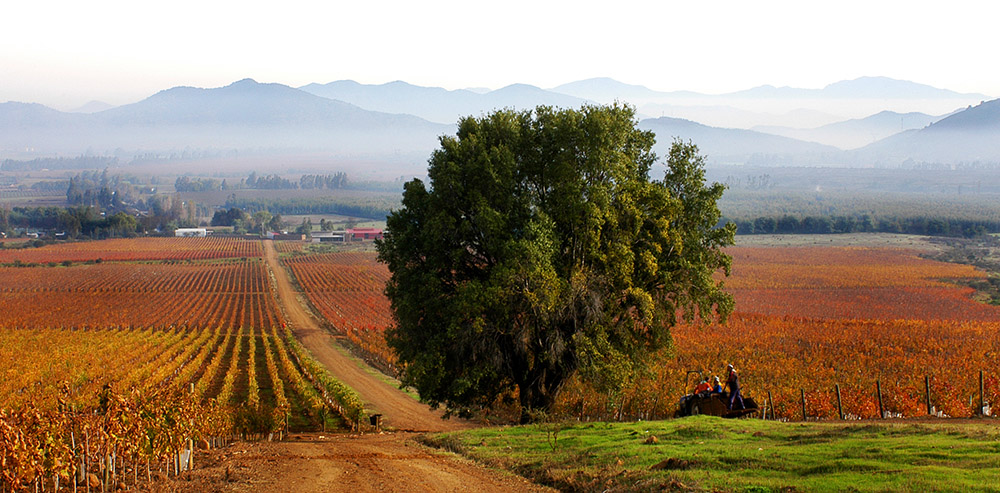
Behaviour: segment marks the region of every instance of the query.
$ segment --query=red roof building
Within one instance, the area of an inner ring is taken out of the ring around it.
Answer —
[[[383,239],[383,230],[376,228],[354,228],[352,229],[347,229],[346,232],[352,240],[359,241],[379,239]]]

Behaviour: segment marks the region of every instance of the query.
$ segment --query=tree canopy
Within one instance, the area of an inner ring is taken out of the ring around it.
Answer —
[[[643,366],[645,356],[670,344],[670,329],[681,317],[688,320],[726,318],[734,302],[713,275],[720,270],[729,275],[730,259],[721,248],[733,242],[734,226],[719,226],[720,214],[716,204],[725,186],[704,184],[704,162],[693,143],[673,142],[662,179],[652,179],[654,134],[638,129],[632,107],[617,105],[561,110],[541,106],[532,111],[505,110],[460,120],[456,136],[444,136],[429,160],[429,186],[417,179],[405,184],[401,208],[387,218],[387,237],[377,244],[380,259],[392,273],[386,289],[396,320],[386,337],[401,359],[403,384],[415,386],[424,402],[456,412],[488,406],[504,396],[518,395],[524,422],[532,410],[548,411],[568,379],[578,372],[599,386],[614,387]]]

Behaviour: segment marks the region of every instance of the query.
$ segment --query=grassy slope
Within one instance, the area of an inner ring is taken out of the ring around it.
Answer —
[[[644,490],[799,491],[1000,491],[1000,426],[994,421],[953,423],[945,422],[781,423],[699,416],[669,421],[625,423],[550,424],[507,428],[487,428],[433,436],[430,443],[448,447],[474,459],[513,470],[539,481],[565,490],[588,491],[617,490],[640,491]],[[667,469],[653,470],[653,466],[670,458]]]

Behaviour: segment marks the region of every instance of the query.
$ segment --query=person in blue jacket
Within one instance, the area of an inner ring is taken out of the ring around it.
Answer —
[[[712,392],[715,393],[720,393],[720,395],[723,391],[723,387],[721,384],[720,379],[718,376],[714,376],[713,379],[712,388]]]

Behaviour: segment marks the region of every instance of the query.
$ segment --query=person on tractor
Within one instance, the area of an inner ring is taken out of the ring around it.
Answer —
[[[703,392],[708,392],[712,389],[707,379],[704,379],[695,387],[694,394],[700,394]]]
[[[713,377],[712,392],[721,394],[723,391],[723,387],[721,384],[720,379],[717,375]]]
[[[726,387],[728,387],[730,392],[729,396],[728,405],[730,411],[735,410],[740,410],[745,409],[745,407],[740,391],[738,376],[733,365],[729,364],[727,368],[727,380]]]

